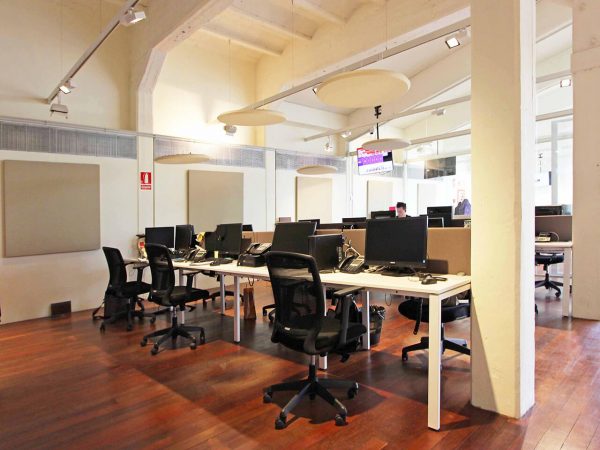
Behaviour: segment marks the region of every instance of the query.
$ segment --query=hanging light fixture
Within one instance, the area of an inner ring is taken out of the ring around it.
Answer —
[[[285,121],[286,117],[281,113],[273,110],[265,109],[241,109],[226,112],[219,115],[217,119],[221,122],[227,125],[244,126],[263,126],[277,124]]]
[[[186,154],[178,154],[168,155],[162,156],[155,158],[155,162],[161,164],[192,164],[203,163],[208,162],[210,158],[204,154],[200,154],[188,153]]]
[[[393,138],[379,139],[379,124],[377,120],[376,125],[376,139],[367,141],[362,144],[362,148],[367,150],[378,151],[388,151],[398,149],[402,149],[407,147],[411,145],[411,141],[407,139],[397,138]],[[379,105],[374,107],[375,113],[375,117],[378,119],[381,114],[381,105]]]
[[[319,175],[337,173],[338,169],[334,166],[328,165],[307,165],[297,169],[297,173],[305,175]]]

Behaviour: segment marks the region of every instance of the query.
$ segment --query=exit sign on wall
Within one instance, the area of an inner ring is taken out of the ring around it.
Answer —
[[[143,190],[151,190],[152,188],[152,173],[150,172],[140,172],[140,189]]]

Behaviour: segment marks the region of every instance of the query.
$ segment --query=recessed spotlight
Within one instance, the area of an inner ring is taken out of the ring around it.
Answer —
[[[237,130],[237,127],[233,125],[227,124],[223,127],[223,128],[227,136],[234,136]]]
[[[442,116],[445,115],[446,111],[446,109],[444,108],[439,108],[432,111],[432,115],[438,116]]]
[[[445,40],[445,42],[448,48],[451,49],[456,47],[460,45],[460,42],[456,36],[453,36]]]
[[[64,94],[68,94],[77,86],[71,81],[73,80],[67,80],[64,84],[59,87],[60,91],[64,93]]]
[[[125,26],[129,26],[138,23],[146,18],[145,11],[135,11],[131,8],[120,18],[120,23]]]
[[[561,88],[565,87],[569,87],[572,85],[572,81],[571,78],[565,78],[560,81],[560,86]]]
[[[317,86],[315,86],[310,90],[312,90],[315,95],[316,95],[318,90]]]
[[[352,132],[349,130],[347,131],[345,131],[340,134],[342,138],[346,139],[351,136]]]

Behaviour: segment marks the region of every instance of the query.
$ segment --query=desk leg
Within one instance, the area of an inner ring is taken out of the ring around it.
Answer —
[[[185,286],[184,279],[183,269],[179,269],[179,286]]]
[[[319,361],[318,368],[322,370],[327,370],[328,366],[328,357],[326,356],[323,357],[319,356]],[[326,292],[326,288],[327,287],[323,286],[323,297],[325,305],[324,304],[324,308],[325,316],[327,313],[327,308],[328,310],[327,303]],[[311,357],[311,362],[313,361]]]
[[[572,317],[572,298],[570,294],[570,284],[572,268],[572,248],[565,248],[564,254],[563,275],[562,307],[562,315],[565,317]]]
[[[241,340],[240,333],[240,280],[238,276],[234,276],[234,337],[234,342],[238,344]],[[223,295],[222,300],[223,303],[225,298]]]
[[[428,427],[435,430],[440,430],[441,388],[441,301],[438,295],[429,295],[429,334],[428,369]]]
[[[367,331],[366,333],[362,335],[362,348],[367,350],[370,349],[370,291],[368,290],[363,291],[362,314],[362,324],[366,327]]]
[[[225,315],[226,306],[225,291],[225,276],[226,275],[222,274],[219,276],[220,282],[220,287],[221,307],[221,315]]]

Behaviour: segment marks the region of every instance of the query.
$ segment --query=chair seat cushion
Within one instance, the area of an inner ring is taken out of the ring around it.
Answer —
[[[180,305],[190,302],[209,298],[209,294],[208,290],[192,288],[188,294],[186,286],[175,286],[170,296],[170,298],[166,296],[160,295],[160,293],[155,291],[151,295],[150,300],[155,303],[165,306]]]
[[[150,292],[151,287],[148,283],[132,281],[124,284],[120,290],[109,288],[107,290],[107,294],[112,295],[119,296],[119,291],[122,295],[122,296],[127,298],[134,297]]]
[[[336,349],[338,345],[341,326],[341,321],[335,318],[329,317],[323,317],[321,329],[317,336],[315,345],[318,354]],[[284,333],[275,333],[272,338],[272,342],[279,342],[287,347],[297,351],[304,352],[304,342],[310,331],[301,325],[303,324],[298,324],[299,328],[286,329]],[[357,339],[366,332],[366,327],[359,323],[354,323],[350,322],[348,326],[346,341],[349,342]],[[313,322],[314,316],[307,315],[302,317],[302,321],[308,325]]]
[[[564,260],[564,255],[562,254],[536,254],[535,257],[535,263],[541,265],[549,265],[553,264],[562,263]]]
[[[452,306],[443,306],[441,318],[442,323],[448,323],[463,318],[470,317],[470,303],[465,303]],[[398,310],[404,316],[412,320],[417,320],[420,306],[420,300],[407,300],[399,305]],[[429,322],[429,305],[424,303],[422,309],[421,322]]]

